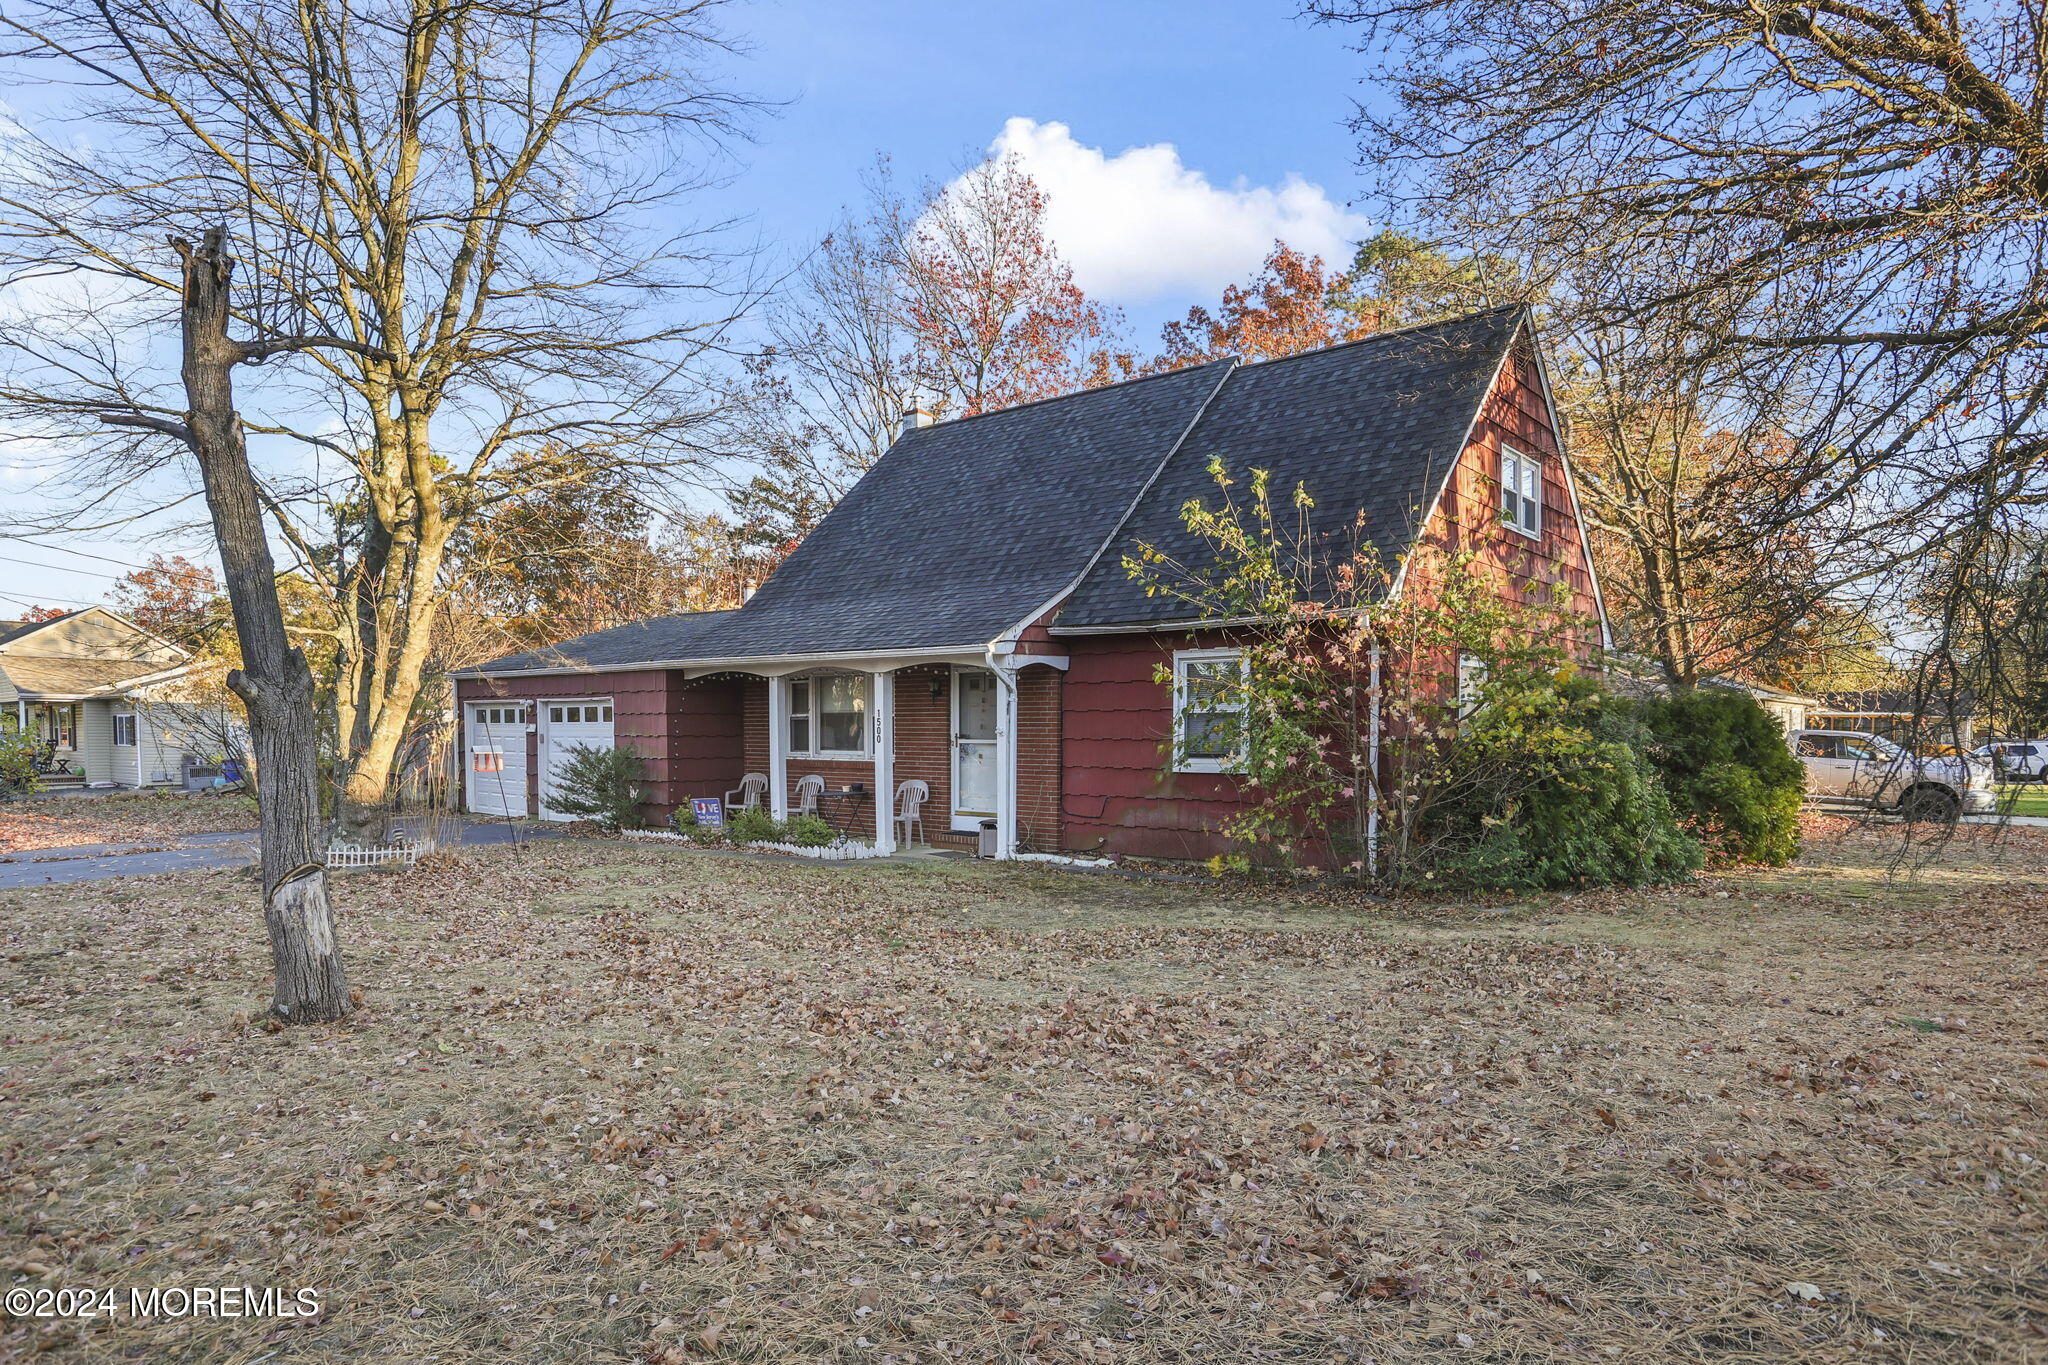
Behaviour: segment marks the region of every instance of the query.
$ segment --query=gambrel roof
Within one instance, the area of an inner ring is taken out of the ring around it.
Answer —
[[[1218,457],[1240,478],[1252,468],[1269,470],[1279,491],[1304,483],[1316,499],[1315,533],[1346,533],[1357,523],[1391,566],[1414,542],[1504,360],[1527,326],[1528,310],[1515,306],[1256,364],[1224,360],[905,432],[741,609],[640,622],[464,671],[483,675],[584,668],[602,669],[983,648],[1051,615],[1052,630],[1169,626],[1185,611],[1169,597],[1147,597],[1121,566],[1126,551],[1148,542],[1187,562],[1199,550],[1180,519],[1186,501],[1215,492],[1207,467]]]

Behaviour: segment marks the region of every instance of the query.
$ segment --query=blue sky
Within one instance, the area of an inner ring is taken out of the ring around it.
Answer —
[[[1335,253],[1371,225],[1349,202],[1361,191],[1347,118],[1363,59],[1345,50],[1346,35],[1297,20],[1294,0],[1042,0],[1002,6],[951,0],[761,0],[729,8],[726,23],[752,50],[734,69],[739,85],[784,107],[758,122],[734,181],[719,191],[711,215],[747,219],[749,234],[780,250],[798,251],[827,228],[841,205],[859,199],[861,175],[878,152],[887,153],[904,179],[946,178],[997,145],[1021,155],[1052,196],[1052,229],[1086,289],[1123,308],[1140,343],[1150,344],[1161,322],[1254,270],[1276,231],[1298,245]],[[203,556],[204,542],[127,540],[67,542],[104,560],[63,553],[56,544],[0,544],[0,617],[29,600],[67,607],[97,600],[120,570],[161,549]],[[0,480],[0,499],[20,498],[23,491]]]

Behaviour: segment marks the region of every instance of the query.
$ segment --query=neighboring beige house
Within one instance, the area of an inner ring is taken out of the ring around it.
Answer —
[[[1776,719],[1787,733],[1809,728],[1813,714],[1822,704],[1818,698],[1762,684],[1729,679],[1714,681],[1711,685],[1725,686],[1748,693]]]
[[[218,741],[210,744],[204,735],[222,730],[219,706],[181,699],[179,686],[199,670],[190,653],[106,609],[94,607],[42,622],[0,621],[0,727],[37,736],[47,747],[51,770],[45,779],[46,786],[145,786],[180,783],[186,753],[217,759]]]

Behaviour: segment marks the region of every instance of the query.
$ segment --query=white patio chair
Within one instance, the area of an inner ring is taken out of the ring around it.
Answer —
[[[896,789],[894,820],[897,827],[899,845],[924,842],[924,832],[921,815],[921,806],[931,798],[929,786],[924,780],[911,779],[900,783]],[[911,833],[914,826],[917,837],[914,842]]]
[[[743,776],[739,787],[724,794],[724,805],[727,810],[756,809],[760,807],[768,789],[768,777],[763,773],[748,773]]]
[[[817,774],[807,774],[798,779],[795,789],[797,807],[794,813],[798,815],[815,815],[818,799],[825,788],[825,779]]]

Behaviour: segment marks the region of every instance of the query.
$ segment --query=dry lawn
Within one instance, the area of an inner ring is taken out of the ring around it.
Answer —
[[[61,1287],[241,1284],[320,1288],[322,1313],[299,1321],[0,1322],[0,1358],[222,1362],[1171,1361],[1759,1361],[2036,1362],[2048,1360],[2046,1137],[2048,841],[1961,839],[1908,882],[1887,881],[1888,834],[1845,829],[1794,870],[1716,877],[1673,892],[1588,895],[1499,908],[1331,907],[1225,889],[961,864],[826,867],[612,842],[548,842],[344,882],[346,948],[367,1008],[346,1027],[264,1031],[265,952],[247,874],[215,873],[0,894],[6,978],[0,1103],[0,1251],[11,1283]]]
[[[0,803],[0,855],[30,850],[100,844],[149,843],[184,835],[254,830],[258,824],[254,799],[241,795],[214,796],[154,791],[138,791],[86,796],[48,796]]]

